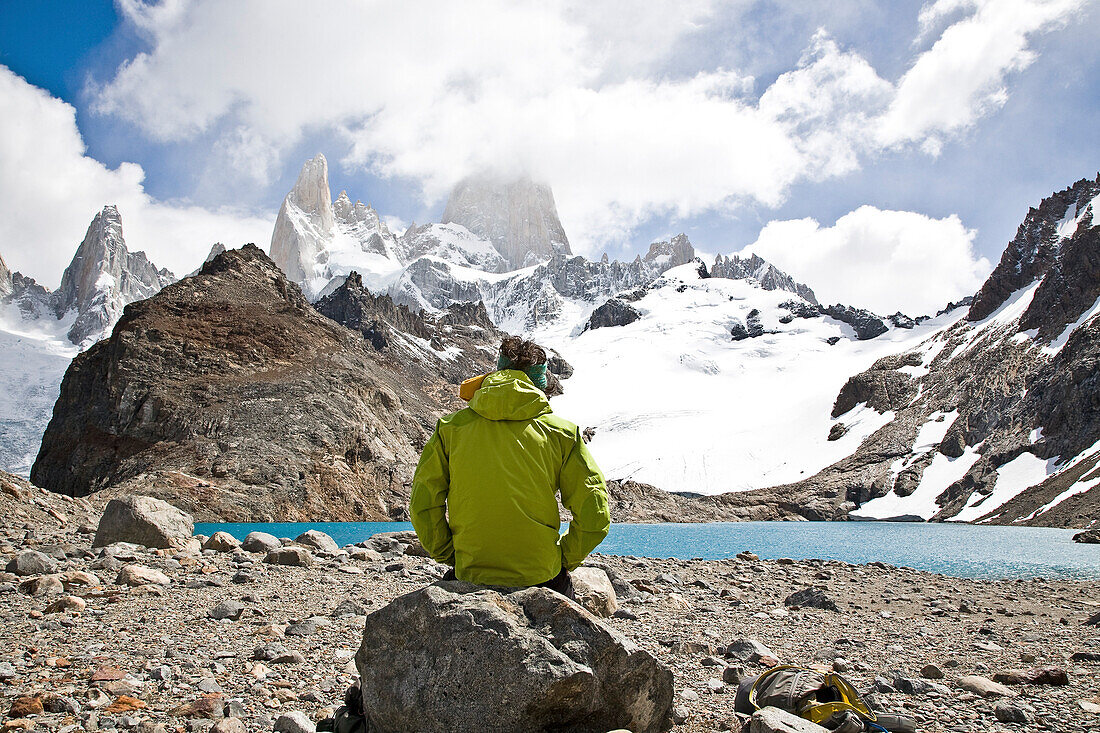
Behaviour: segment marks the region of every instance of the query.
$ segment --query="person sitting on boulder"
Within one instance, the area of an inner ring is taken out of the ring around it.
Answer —
[[[573,599],[570,574],[605,537],[611,524],[604,478],[583,440],[578,426],[553,414],[546,395],[546,350],[516,336],[502,341],[497,370],[487,375],[469,399],[469,407],[440,419],[422,454],[414,475],[410,504],[411,522],[424,548],[436,561],[454,566],[446,577],[478,584],[515,587],[545,586]],[[567,532],[559,537],[560,519],[556,495],[560,491],[562,504],[574,515]]]

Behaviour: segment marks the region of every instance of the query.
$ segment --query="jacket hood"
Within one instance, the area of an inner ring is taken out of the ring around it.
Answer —
[[[488,374],[469,402],[469,408],[488,420],[522,420],[531,419],[552,412],[546,395],[534,385],[525,373],[517,370],[502,370]]]

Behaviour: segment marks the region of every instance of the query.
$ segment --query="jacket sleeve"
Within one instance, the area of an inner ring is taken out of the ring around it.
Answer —
[[[610,516],[604,477],[581,437],[579,427],[574,437],[574,444],[561,470],[559,484],[563,505],[574,515],[567,531],[560,539],[563,566],[570,571],[579,566],[587,556],[608,534],[610,526]]]
[[[432,558],[439,562],[451,565],[455,564],[451,530],[446,519],[446,504],[450,480],[448,459],[437,424],[436,430],[425,446],[414,474],[410,502],[410,514],[414,529],[422,545]]]

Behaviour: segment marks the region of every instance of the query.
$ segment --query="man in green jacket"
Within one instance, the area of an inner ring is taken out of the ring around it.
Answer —
[[[486,376],[465,409],[442,418],[425,447],[414,476],[410,506],[411,519],[421,543],[436,561],[454,566],[455,577],[477,584],[519,587],[544,585],[572,597],[572,586],[568,571],[575,569],[608,533],[610,520],[604,479],[575,425],[552,414],[545,392],[546,351],[531,343],[512,336],[503,342],[497,371]],[[574,516],[565,535],[559,535],[560,521],[556,493]]]

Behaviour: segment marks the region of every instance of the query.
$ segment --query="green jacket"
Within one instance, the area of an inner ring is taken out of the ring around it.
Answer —
[[[410,505],[411,520],[422,545],[436,561],[454,565],[458,579],[481,584],[519,587],[539,584],[554,578],[563,566],[572,571],[606,537],[611,523],[604,479],[582,439],[577,426],[552,414],[547,398],[521,370],[502,370],[488,375],[465,409],[442,418],[425,447],[414,476]],[[561,522],[556,497],[559,490],[563,504],[574,514],[567,533],[559,536]]]

